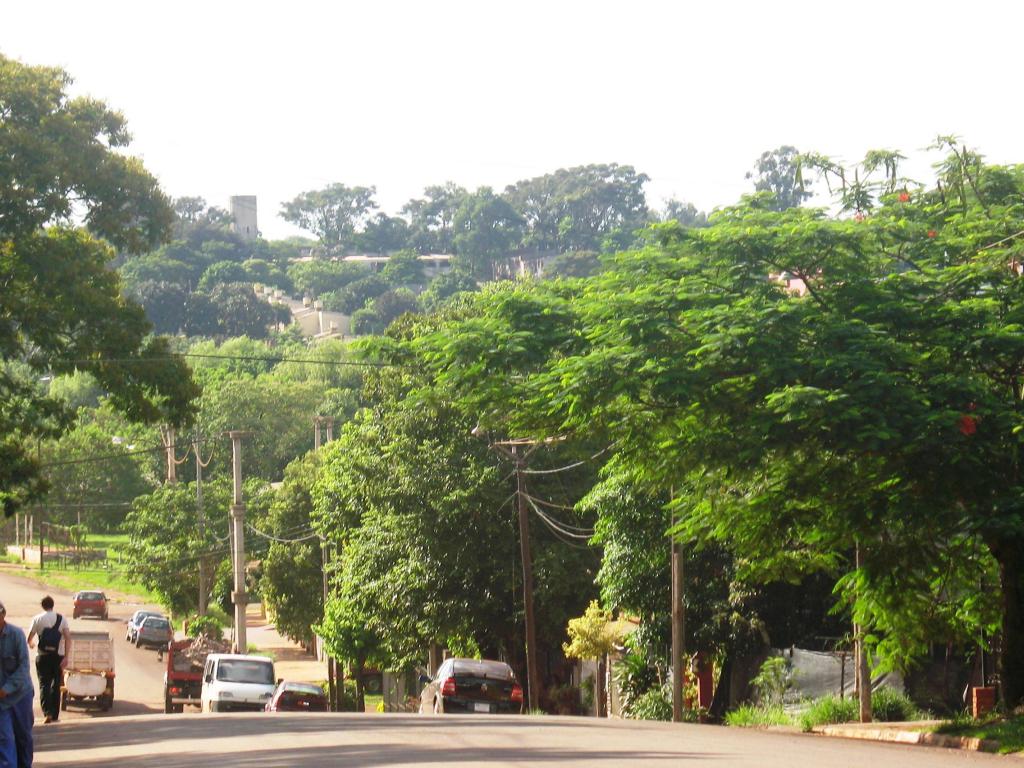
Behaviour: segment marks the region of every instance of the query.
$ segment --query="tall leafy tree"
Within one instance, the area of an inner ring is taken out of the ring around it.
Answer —
[[[811,192],[805,187],[801,171],[800,154],[795,147],[784,145],[776,149],[763,152],[757,160],[754,169],[746,174],[746,178],[753,180],[755,191],[772,194],[770,206],[773,210],[780,211],[799,206],[811,196]]]
[[[118,277],[110,268],[114,247],[130,253],[148,249],[165,237],[174,218],[168,200],[139,161],[121,152],[130,141],[123,117],[96,100],[66,95],[72,79],[60,69],[32,67],[0,55],[0,283],[5,287],[0,296],[0,473],[0,501],[7,515],[42,490],[38,468],[25,447],[40,438],[58,436],[70,423],[72,414],[38,388],[36,379],[46,373],[90,372],[109,394],[111,403],[135,421],[185,423],[192,417],[192,402],[198,393],[183,362],[172,357],[166,339],[152,336],[142,308],[122,297]],[[15,375],[8,361],[25,361],[30,372],[27,377]]]
[[[340,183],[334,183],[322,189],[303,192],[292,200],[282,204],[280,215],[283,219],[317,236],[322,244],[330,249],[347,249],[355,246],[357,233],[361,232],[370,214],[378,206],[373,199],[376,191],[374,187],[350,187]]]
[[[463,200],[468,194],[466,189],[450,181],[442,185],[435,185],[425,188],[423,197],[410,200],[401,211],[410,218],[412,246],[421,253],[435,253],[448,254],[454,251],[454,221]]]

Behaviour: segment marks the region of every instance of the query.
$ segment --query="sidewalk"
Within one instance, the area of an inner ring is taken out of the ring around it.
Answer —
[[[934,733],[929,730],[944,722],[939,720],[926,721],[874,723],[848,723],[815,727],[812,731],[826,736],[929,746],[972,751],[997,752],[1000,744],[995,741]]]
[[[327,670],[326,663],[318,661],[314,656],[308,653],[299,645],[280,635],[268,619],[261,615],[261,604],[249,604],[246,613],[246,628],[247,642],[262,651],[271,653],[275,660],[276,677],[287,680],[316,683],[323,683],[327,678]]]

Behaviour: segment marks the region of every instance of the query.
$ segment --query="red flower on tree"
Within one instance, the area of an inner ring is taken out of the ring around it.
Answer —
[[[898,198],[901,203],[905,203],[910,201],[910,194],[905,191],[900,193]]]
[[[959,429],[962,434],[966,436],[974,435],[977,430],[977,421],[975,417],[968,415],[962,415],[959,421]]]
[[[927,231],[927,237],[930,238],[935,238],[937,235],[937,231],[933,229],[931,229]]]

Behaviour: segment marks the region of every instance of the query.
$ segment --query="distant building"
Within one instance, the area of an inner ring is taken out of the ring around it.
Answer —
[[[257,239],[259,232],[257,224],[257,196],[231,196],[230,201],[230,214],[232,218],[232,231],[243,239],[249,241]]]

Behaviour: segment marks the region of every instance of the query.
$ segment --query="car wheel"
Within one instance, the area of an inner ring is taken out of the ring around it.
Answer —
[[[164,712],[168,714],[173,713],[175,710],[170,695],[165,691],[165,701]]]
[[[445,713],[444,706],[442,698],[438,697],[434,702],[433,713],[436,715],[441,715]]]
[[[209,712],[213,713],[217,713],[219,710],[219,703],[215,701],[211,700],[208,704],[209,708]]]
[[[66,690],[61,693],[60,706],[61,711],[66,711],[68,704],[68,694]]]
[[[136,648],[141,648],[141,640],[138,638],[136,638],[135,643],[134,642]]]

